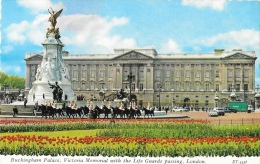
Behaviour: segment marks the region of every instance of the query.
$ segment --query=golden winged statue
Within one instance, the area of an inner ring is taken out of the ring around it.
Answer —
[[[51,23],[51,28],[54,28],[54,30],[57,22],[57,19],[63,10],[64,9],[62,9],[55,13],[51,7],[50,6],[51,12],[48,8],[48,12],[51,14],[48,21],[52,22]]]

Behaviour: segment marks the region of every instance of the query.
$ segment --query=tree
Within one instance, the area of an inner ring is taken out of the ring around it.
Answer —
[[[25,78],[16,76],[17,75],[12,75],[8,76],[8,75],[2,72],[0,72],[0,85],[2,89],[4,84],[8,84],[9,88],[16,89],[24,89],[25,87]]]
[[[3,72],[0,72],[0,83],[1,85],[4,84],[5,81],[8,77],[8,75]]]

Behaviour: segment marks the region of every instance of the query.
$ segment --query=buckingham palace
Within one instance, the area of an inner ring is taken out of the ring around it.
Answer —
[[[150,103],[157,106],[159,103],[163,106],[180,106],[203,107],[213,107],[216,94],[218,95],[219,101],[219,106],[225,107],[231,99],[231,93],[238,100],[248,102],[248,104],[252,104],[254,100],[255,72],[255,60],[257,59],[254,51],[244,51],[239,49],[230,51],[226,51],[222,49],[215,49],[213,53],[191,53],[169,54],[160,54],[153,48],[147,48],[145,49],[114,49],[114,53],[110,54],[70,54],[66,51],[62,51],[62,58],[69,68],[69,72],[73,90],[77,96],[80,96],[87,100],[100,100],[111,101],[115,98],[115,94],[122,89],[128,93],[131,91],[131,95],[139,105]],[[25,58],[26,64],[26,91],[29,91],[35,79],[37,69],[43,58],[43,53],[28,53]]]

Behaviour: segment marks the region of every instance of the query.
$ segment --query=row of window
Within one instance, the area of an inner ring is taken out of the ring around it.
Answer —
[[[114,83],[112,81],[108,81],[110,82],[107,82],[107,86],[105,83],[100,83],[96,84],[95,82],[89,82],[89,87],[86,83],[82,82],[81,86],[76,85],[78,84],[77,82],[73,82],[72,85],[73,89],[87,90],[87,89],[91,90],[102,89],[113,90],[115,87]],[[184,87],[182,90],[181,85],[181,84],[177,82],[175,86],[174,91],[190,91],[193,89],[190,83],[185,83],[183,87]],[[155,90],[159,92],[159,88],[165,91],[171,91],[172,88],[171,87],[170,82],[165,82],[165,85],[161,88],[160,85],[161,87],[160,83],[155,83]],[[210,84],[205,84],[204,86],[200,85],[202,84],[196,83],[194,85],[194,91],[201,91],[202,89],[206,91],[211,91]],[[232,84],[228,84],[227,89],[228,87],[228,91],[232,91],[232,89],[236,89],[234,90],[239,91],[242,89],[245,90],[243,91],[248,91],[248,84],[244,84],[243,88],[242,88],[240,84],[236,84],[235,87],[236,88],[232,88],[233,85]],[[131,86],[131,90],[136,90],[137,88],[140,92],[141,91],[144,89],[144,84],[142,83],[138,84],[140,85],[138,86],[134,83],[132,83]],[[220,91],[220,84],[216,84],[214,90],[216,91]],[[130,89],[129,86],[129,84],[123,84],[123,88],[126,89]]]
[[[241,69],[235,69],[235,77],[238,78],[242,77]],[[105,70],[100,70],[98,73],[98,77],[104,78],[105,76]],[[249,76],[249,70],[246,70],[246,68],[243,72],[243,76],[244,78],[248,78]],[[96,70],[90,70],[90,76],[91,78],[95,78],[96,76]],[[234,71],[232,70],[228,70],[227,76],[229,77],[227,78],[232,78],[233,76]],[[155,73],[156,78],[161,78],[161,70],[156,70]],[[72,78],[77,78],[78,76],[78,71],[74,69]],[[185,71],[185,77],[187,78],[191,77],[191,71]],[[211,71],[206,71],[205,73],[205,77],[209,79],[211,75]],[[81,77],[86,78],[87,76],[87,70],[83,70],[81,76]],[[195,71],[195,77],[198,78],[201,76],[201,71],[197,71],[196,73]],[[139,71],[139,76],[140,78],[144,77],[144,71],[142,70]],[[174,72],[176,73],[176,77],[181,77],[181,71],[179,70]],[[112,70],[109,70],[108,73],[108,77],[113,77],[113,75],[114,75]],[[220,77],[220,73],[219,70],[216,70],[215,73],[215,77]],[[166,77],[171,77],[171,71],[166,71]],[[129,71],[125,70],[124,73],[124,77],[128,75],[129,73]],[[131,71],[134,72],[135,72],[135,70]]]

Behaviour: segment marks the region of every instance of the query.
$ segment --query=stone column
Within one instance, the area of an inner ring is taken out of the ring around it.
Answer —
[[[25,90],[29,90],[30,88],[31,79],[31,75],[30,64],[26,64],[26,80],[27,78],[26,83]]]

